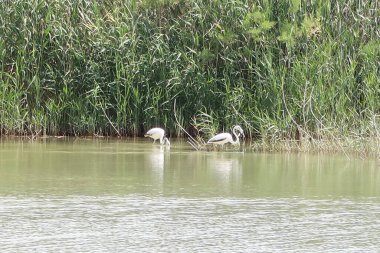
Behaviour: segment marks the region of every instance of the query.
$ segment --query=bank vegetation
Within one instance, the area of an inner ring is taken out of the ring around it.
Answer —
[[[217,131],[228,130],[235,124],[241,125],[248,136],[267,144],[290,139],[312,143],[341,140],[377,140],[379,136],[380,112],[380,1],[354,0],[315,0],[311,1],[291,0],[193,0],[117,0],[113,1],[99,0],[3,0],[0,6],[0,128],[2,135],[76,135],[137,136],[153,126],[164,126],[170,136],[182,136],[181,124],[191,135],[199,135],[206,138]]]

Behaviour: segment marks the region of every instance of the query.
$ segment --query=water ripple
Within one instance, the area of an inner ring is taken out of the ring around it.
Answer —
[[[14,197],[0,197],[0,252],[120,252],[124,251],[133,252],[283,252],[356,252],[360,251],[375,252],[379,250],[380,240],[380,207],[378,198],[348,199],[265,198],[250,199],[240,198],[183,198],[134,195],[124,196],[84,196],[46,197],[42,198],[26,196]]]

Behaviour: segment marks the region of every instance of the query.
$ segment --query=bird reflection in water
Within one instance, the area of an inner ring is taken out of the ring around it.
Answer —
[[[213,153],[209,158],[209,168],[211,169],[212,175],[217,185],[221,185],[223,189],[227,190],[229,192],[239,190],[235,188],[241,186],[242,174],[241,155],[243,154],[237,153],[221,153]]]
[[[152,176],[154,181],[160,183],[158,184],[163,184],[164,175],[165,161],[166,155],[168,158],[168,154],[167,156],[166,153],[169,148],[168,146],[164,146],[160,145],[161,146],[152,146],[150,151],[148,155],[149,155],[148,159],[150,164]]]

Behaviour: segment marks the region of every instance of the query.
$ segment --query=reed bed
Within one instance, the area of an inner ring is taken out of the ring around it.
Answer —
[[[206,138],[217,131],[228,130],[235,124],[241,125],[248,136],[264,143],[273,143],[286,140],[306,141],[311,143],[338,138],[379,138],[378,128],[380,108],[380,7],[379,1],[351,0],[324,1],[276,0],[220,0],[211,1],[159,0],[118,0],[112,1],[74,0],[4,0],[0,6],[0,128],[2,135],[79,135],[138,136],[151,127],[158,126],[166,128],[170,136],[184,136],[183,128],[191,135]]]

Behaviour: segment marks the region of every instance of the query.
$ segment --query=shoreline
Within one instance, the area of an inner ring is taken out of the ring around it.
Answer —
[[[268,140],[245,138],[242,142],[241,149],[245,152],[268,153],[298,153],[321,154],[339,154],[344,155],[348,158],[354,157],[365,158],[374,158],[378,160],[380,159],[380,137],[356,138],[352,138],[344,137],[342,138],[315,140],[316,139],[308,140]],[[0,141],[7,140],[24,140],[33,141],[50,140],[54,141],[63,140],[105,140],[134,141],[149,140],[145,137],[137,136],[109,136],[91,135],[73,136],[47,135],[43,136],[21,135],[0,135]],[[188,142],[188,138],[184,137],[171,137],[170,140],[176,142]],[[189,149],[201,152],[203,151],[208,152],[213,149],[206,148],[206,144],[197,150],[189,144]],[[230,147],[225,150],[232,150]]]

